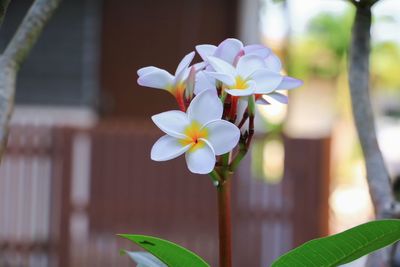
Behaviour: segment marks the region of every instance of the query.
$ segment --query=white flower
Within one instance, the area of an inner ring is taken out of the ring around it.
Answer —
[[[244,55],[255,55],[261,57],[264,61],[268,69],[277,73],[281,73],[282,68],[282,64],[279,58],[268,48],[262,45],[249,45],[244,48]],[[282,79],[279,85],[274,90],[269,93],[265,94],[268,97],[272,98],[281,103],[287,104],[288,100],[287,96],[275,91],[278,90],[290,90],[299,87],[304,83],[302,81],[292,77],[288,76],[281,75]],[[268,104],[269,102],[263,98],[259,97],[257,103],[264,104]]]
[[[237,60],[240,53],[243,49],[243,45],[241,41],[233,38],[229,38],[221,42],[218,46],[207,44],[197,45],[196,49],[202,59],[207,63],[208,57],[213,56],[217,57],[233,65],[235,60]],[[200,71],[196,78],[196,84],[194,93],[197,94],[204,90],[216,90],[216,80],[209,76],[205,75],[203,71]],[[215,71],[209,64],[205,67],[207,71]]]
[[[298,87],[302,85],[303,81],[287,76],[281,75],[282,64],[279,58],[267,46],[256,44],[244,46],[241,41],[233,38],[228,38],[222,42],[217,46],[206,44],[196,46],[196,49],[204,61],[208,61],[208,57],[212,56],[220,59],[234,66],[238,63],[239,58],[244,55],[252,55],[257,56],[263,59],[265,63],[264,67],[282,76],[281,82],[275,88],[264,88],[264,94],[282,103],[287,103],[287,96],[275,91],[276,90],[290,90]],[[199,80],[199,84],[196,89],[199,93],[200,91],[210,87],[209,82],[202,77]],[[269,103],[265,100],[263,100],[260,95],[258,103]],[[214,70],[214,68],[209,66],[206,70]],[[213,82],[211,78],[211,82]]]
[[[186,86],[185,81],[189,74],[189,66],[195,56],[195,52],[191,52],[184,57],[179,64],[175,72],[175,76],[171,74],[165,70],[152,66],[142,68],[137,71],[139,77],[138,82],[139,85],[154,88],[166,90],[173,94],[176,97],[181,97],[183,94]]]
[[[210,56],[208,57],[208,61],[215,71],[216,72],[204,72],[208,75],[222,82],[226,86],[225,91],[234,96],[246,96],[256,94],[267,94],[275,90],[282,80],[282,76],[277,72],[267,69],[265,62],[262,58],[256,55],[244,55],[238,59],[236,67],[216,57]]]
[[[240,40],[232,38],[227,38],[229,39],[226,39],[217,46],[211,45],[209,44],[197,45],[196,48],[197,51],[203,60],[206,61],[209,56],[212,56],[217,57],[227,62],[232,65],[233,65],[235,60],[239,54],[243,49],[244,48],[242,43]]]
[[[230,151],[237,145],[240,135],[239,129],[233,124],[227,121],[221,119],[223,111],[223,106],[215,91],[211,90],[207,90],[194,97],[188,108],[187,113],[178,110],[164,112],[153,116],[152,121],[166,134],[155,143],[151,151],[151,158],[156,161],[166,161],[177,157],[185,153],[186,161],[189,170],[194,173],[205,174],[209,173],[213,170],[216,160],[216,155],[221,155]]]

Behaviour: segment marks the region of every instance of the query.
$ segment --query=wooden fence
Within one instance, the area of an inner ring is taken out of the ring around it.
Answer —
[[[118,253],[121,248],[136,250],[135,246],[116,237],[115,233],[138,233],[159,236],[178,243],[194,251],[203,257],[213,266],[217,266],[218,246],[215,190],[207,177],[189,173],[182,158],[162,163],[152,162],[149,157],[151,146],[161,134],[151,126],[137,122],[121,122],[117,123],[103,123],[90,129],[54,128],[27,126],[14,126],[11,132],[7,154],[0,169],[0,267],[23,266],[39,267],[100,266],[133,266],[129,260]],[[329,139],[303,140],[285,138],[285,170],[282,182],[273,185],[251,176],[250,167],[251,157],[247,157],[233,181],[233,194],[232,198],[235,266],[267,266],[272,260],[292,247],[310,239],[327,233],[329,169]]]

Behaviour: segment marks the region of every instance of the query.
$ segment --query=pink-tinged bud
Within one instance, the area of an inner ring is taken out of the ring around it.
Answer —
[[[242,57],[245,53],[243,49],[241,49],[235,57],[233,63],[234,66],[236,66],[241,56]]]
[[[188,102],[190,102],[193,97],[195,85],[196,71],[196,69],[193,65],[190,69],[189,75],[186,82],[185,97]]]

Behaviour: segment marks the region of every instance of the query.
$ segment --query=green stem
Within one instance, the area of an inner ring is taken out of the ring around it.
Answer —
[[[226,153],[222,155],[221,154],[222,165],[224,169],[225,170],[229,164],[229,162],[230,152]]]
[[[221,181],[221,178],[217,171],[214,169],[213,171],[209,173],[209,175],[212,181],[214,186],[218,187]]]
[[[221,94],[220,99],[222,103],[223,104],[224,104],[227,96],[227,94],[223,88],[221,90]]]
[[[231,172],[235,172],[237,169],[240,163],[245,156],[246,156],[247,152],[248,151],[245,143],[241,141],[239,144],[239,151],[235,158],[232,161],[229,167],[229,169]]]
[[[250,95],[252,96],[249,96],[248,101],[248,112],[250,117],[255,115],[255,99],[254,95]]]

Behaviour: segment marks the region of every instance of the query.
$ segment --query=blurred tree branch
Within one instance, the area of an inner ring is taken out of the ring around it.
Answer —
[[[2,158],[5,148],[9,129],[9,123],[14,105],[14,99],[17,73],[21,65],[29,53],[36,42],[42,31],[56,9],[62,0],[35,0],[22,21],[14,35],[6,47],[3,54],[0,57],[0,159]],[[5,12],[10,0],[0,0],[0,24],[4,17]]]
[[[350,0],[356,6],[356,13],[352,33],[352,39],[349,58],[350,62],[349,77],[353,114],[366,165],[368,183],[371,196],[377,218],[399,218],[400,204],[395,201],[388,171],[378,144],[369,90],[370,90],[369,63],[370,48],[371,10],[372,5],[378,0],[359,0],[361,1]],[[390,257],[389,248],[373,254],[368,258],[368,266],[390,266]]]

